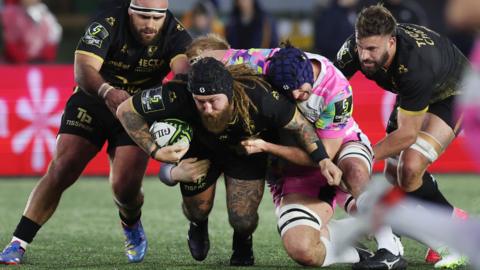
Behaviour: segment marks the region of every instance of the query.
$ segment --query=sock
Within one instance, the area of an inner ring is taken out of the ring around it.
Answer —
[[[141,216],[141,211],[136,217],[132,218],[128,218],[124,217],[122,213],[119,210],[119,215],[122,222],[122,223],[128,227],[130,227],[134,225],[139,221]]]
[[[337,241],[338,237],[343,232],[354,226],[356,222],[354,218],[347,218],[339,220],[330,220],[329,224],[327,224],[327,228],[329,233],[329,239],[325,237],[321,237],[321,241],[325,246],[325,250],[326,254],[324,262],[321,266],[328,266],[332,264],[339,263],[354,263],[359,262],[360,258],[358,253],[356,249],[352,246],[344,248],[339,254],[335,252],[334,246]]]
[[[200,228],[204,228],[208,226],[208,217],[206,220],[198,221],[199,220],[195,221],[190,221],[193,226]]]
[[[351,195],[347,198],[347,199],[344,205],[344,209],[347,214],[352,215],[356,213],[357,211],[357,207],[355,198]]]
[[[325,247],[325,253],[326,253],[324,261],[322,265],[322,267],[328,266],[337,263],[354,263],[359,262],[360,258],[358,253],[356,249],[352,247],[348,247],[344,249],[343,249],[341,253],[336,254],[334,248],[332,241],[324,237],[321,237],[321,240]]]
[[[13,234],[12,242],[13,241],[19,241],[22,247],[22,248],[26,249],[27,245],[33,241],[33,239],[41,227],[41,226],[30,219],[24,216],[23,215],[15,230]]]
[[[399,243],[396,241],[399,241],[398,237],[395,236],[392,231],[391,227],[387,226],[382,226],[384,227],[379,228],[375,234],[375,238],[377,242],[378,246],[378,249],[382,249],[382,248],[386,249],[395,255],[402,255],[402,251],[399,246]]]
[[[443,195],[438,188],[436,181],[430,173],[426,171],[422,178],[422,185],[416,190],[411,192],[407,192],[407,194],[415,198],[432,203],[439,205],[446,208],[453,213],[454,208],[447,200]]]
[[[251,239],[252,237],[252,235],[250,234],[246,234],[240,233],[236,231],[234,231],[233,240],[234,243],[242,243]]]

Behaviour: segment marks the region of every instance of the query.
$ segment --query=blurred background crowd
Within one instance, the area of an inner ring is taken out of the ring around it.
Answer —
[[[332,59],[345,39],[353,33],[356,16],[361,7],[379,2],[375,0],[297,0],[293,1],[281,0],[183,0],[179,1],[170,1],[170,9],[182,22],[194,37],[211,32],[214,32],[226,38],[233,48],[274,47],[287,38],[295,45],[309,51],[322,54]],[[100,11],[128,0],[0,0],[0,37],[0,63],[20,64],[25,63],[72,63],[74,50],[88,23],[90,18]],[[405,22],[423,25],[449,37],[468,56],[473,46],[474,33],[451,29],[445,22],[445,10],[446,0],[383,0],[384,5],[392,12],[399,22]]]

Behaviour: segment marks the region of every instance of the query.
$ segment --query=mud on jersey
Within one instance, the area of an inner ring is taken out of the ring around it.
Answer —
[[[184,53],[192,38],[170,11],[167,11],[165,21],[157,40],[150,45],[146,46],[137,41],[131,29],[127,6],[123,5],[109,10],[96,17],[87,28],[76,49],[76,53],[90,55],[102,61],[100,73],[105,80],[114,86],[126,90],[132,95],[140,90],[159,85],[170,70],[170,62],[178,55]]]
[[[367,76],[385,90],[398,94],[400,109],[413,112],[426,111],[428,105],[445,99],[451,96],[459,94],[461,87],[461,75],[468,66],[468,61],[453,43],[446,38],[425,27],[412,24],[399,23],[397,27],[396,40],[397,44],[396,54],[388,70],[381,69],[372,76]],[[338,52],[335,64],[347,77],[351,77],[356,71],[361,70],[354,34],[346,40]]]

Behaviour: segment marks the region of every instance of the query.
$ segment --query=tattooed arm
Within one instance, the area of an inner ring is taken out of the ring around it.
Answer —
[[[301,146],[310,156],[312,160],[318,163],[321,169],[322,173],[326,178],[330,185],[336,185],[340,184],[342,173],[340,169],[332,162],[327,153],[324,146],[316,133],[314,128],[308,120],[296,109],[293,117],[290,122],[283,127],[286,129],[292,130]]]
[[[137,145],[153,158],[159,161],[172,163],[174,162],[178,162],[183,155],[187,152],[188,146],[177,144],[160,148],[154,141],[149,131],[149,126],[143,117],[134,110],[132,103],[132,98],[130,98],[121,103],[117,110],[116,114],[121,123],[131,138],[135,141]]]

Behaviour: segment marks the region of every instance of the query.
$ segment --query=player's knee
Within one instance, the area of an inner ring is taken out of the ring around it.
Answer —
[[[299,264],[306,266],[321,266],[321,262],[319,262],[319,258],[316,257],[317,252],[315,252],[317,248],[316,244],[314,239],[310,237],[303,237],[299,239],[298,235],[290,234],[288,231],[283,238],[283,243],[286,251],[289,256]],[[316,240],[316,242],[320,242],[319,237]]]
[[[182,208],[185,215],[190,221],[197,222],[203,221],[207,219],[212,208],[213,204],[212,202],[208,202],[200,204],[192,204],[184,202],[182,204]]]
[[[399,185],[403,190],[410,191],[411,189],[415,189],[415,185],[416,187],[422,181],[423,167],[417,163],[413,162],[405,162],[401,165],[400,170]]]
[[[128,204],[132,202],[137,201],[139,196],[143,197],[143,193],[141,189],[141,184],[142,178],[137,179],[133,179],[125,175],[114,177],[115,179],[111,181],[112,188],[115,198],[123,204]]]
[[[258,213],[254,212],[255,213],[245,214],[238,213],[234,211],[229,211],[229,222],[235,231],[240,232],[246,234],[251,234],[256,229],[258,222]]]
[[[358,162],[353,159],[347,159],[342,163],[343,179],[352,194],[359,194],[368,183],[370,177],[368,169],[363,163]]]
[[[300,264],[308,266],[319,266],[323,263],[323,259],[316,255],[323,253],[320,248],[325,248],[320,243],[320,231],[322,222],[319,216],[315,212],[301,204],[286,204],[279,209],[279,219],[277,225],[280,234],[285,248],[290,257]]]
[[[48,169],[47,174],[43,179],[43,181],[48,181],[50,188],[55,188],[63,191],[75,182],[78,178],[80,174],[84,167],[77,163],[74,158],[65,157],[52,160],[50,164]]]

